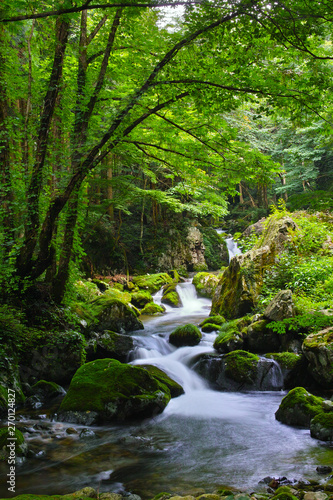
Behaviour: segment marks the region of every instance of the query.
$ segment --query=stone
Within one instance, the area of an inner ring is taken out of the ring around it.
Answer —
[[[148,303],[150,304],[146,304],[145,306],[140,312],[141,315],[150,315],[155,316],[164,314],[165,310],[165,308],[164,307],[154,303]]]
[[[159,273],[155,274],[151,274],[136,276],[133,277],[133,283],[141,289],[148,290],[150,294],[155,293],[161,289],[164,284],[170,283],[170,285],[173,281],[170,275],[166,273]]]
[[[58,420],[77,423],[83,423],[88,416],[92,414],[92,423],[98,423],[115,421],[120,422],[149,417],[162,412],[168,403],[171,397],[169,389],[141,367],[123,364],[116,360],[107,358],[102,360],[96,360],[84,365],[75,373],[65,397],[60,406]]]
[[[192,346],[196,345],[201,341],[202,335],[199,329],[195,325],[189,324],[185,324],[187,325],[182,325],[178,327],[170,334],[169,338],[169,342],[177,347],[186,346]]]
[[[333,471],[332,467],[328,466],[318,466],[316,469],[317,473],[320,474],[328,474],[332,472]]]
[[[309,371],[318,384],[324,388],[329,389],[333,389],[333,327],[329,327],[316,333],[308,335],[303,342],[302,349],[304,354],[308,361],[309,365],[308,367]]]
[[[7,426],[0,429],[0,460],[7,460],[10,455],[10,450],[8,446],[8,442],[15,442],[15,457],[23,457],[27,455],[28,450],[28,446],[21,431],[15,427],[14,431],[14,435],[11,434],[12,432],[11,428]]]
[[[333,441],[333,411],[327,413],[322,412],[317,415],[311,420],[310,425],[310,431],[311,437],[324,441]]]
[[[268,320],[263,319],[250,324],[247,329],[246,340],[246,345],[249,351],[257,353],[265,353],[273,351],[279,351],[281,343],[281,336],[269,329],[268,324],[269,324]]]
[[[87,497],[93,499],[97,499],[98,497],[97,491],[95,490],[91,487],[86,487],[82,489],[71,494],[73,497],[74,498],[82,498]]]
[[[123,333],[131,331],[139,330],[144,328],[142,323],[138,318],[140,313],[132,304],[126,303],[119,299],[118,298],[110,297],[105,294],[103,296],[96,298],[91,304],[93,308],[95,320],[92,327],[94,331],[102,332],[105,330],[110,330],[119,333]]]
[[[147,304],[151,302],[153,302],[153,298],[149,291],[145,290],[140,290],[131,294],[131,303],[137,308],[141,309]]]
[[[262,218],[257,222],[248,226],[244,231],[243,230],[242,236],[248,237],[249,236],[254,232],[255,234],[260,235],[263,233],[264,229],[264,223],[266,220],[266,218]]]
[[[193,285],[195,286],[198,296],[212,298],[214,294],[219,281],[218,277],[216,275],[206,272],[199,272],[194,276],[193,281]]]
[[[329,497],[328,496],[326,493],[319,491],[315,492],[306,492],[304,495],[303,500],[325,500]]]
[[[86,349],[86,357],[87,361],[92,361],[97,359],[112,358],[122,362],[126,362],[129,353],[133,348],[134,345],[132,337],[110,331],[106,331],[102,334],[95,333],[93,338],[89,340]]]
[[[323,412],[323,398],[318,397],[311,394],[302,387],[297,387],[293,389],[283,398],[279,407],[275,414],[275,418],[283,423],[307,428],[310,428],[310,423],[313,417]]]
[[[169,305],[172,307],[182,307],[182,302],[176,288],[177,284],[175,283],[171,283],[173,284],[168,284],[163,287],[163,297],[162,295],[161,303]]]
[[[271,321],[280,321],[286,318],[292,318],[295,314],[295,309],[294,304],[292,298],[292,294],[291,290],[280,290],[277,294],[268,305],[264,311],[264,317]]]

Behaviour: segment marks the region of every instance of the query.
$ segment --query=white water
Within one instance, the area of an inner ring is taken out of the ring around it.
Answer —
[[[231,237],[225,239],[229,255],[229,263],[233,257],[242,253],[240,249],[239,249],[236,241]],[[219,234],[221,234],[225,232],[223,229],[219,228],[215,231]]]

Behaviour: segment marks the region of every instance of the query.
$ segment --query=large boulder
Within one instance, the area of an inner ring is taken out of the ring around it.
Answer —
[[[280,350],[281,340],[281,336],[269,329],[269,320],[261,319],[252,323],[248,326],[247,333],[245,339],[245,344],[248,350],[252,352],[259,353],[264,353],[278,351]]]
[[[211,314],[221,314],[230,319],[240,317],[250,312],[258,302],[259,296],[263,283],[263,279],[267,270],[275,263],[275,259],[278,254],[285,250],[285,245],[289,238],[289,233],[290,229],[296,229],[296,225],[292,219],[288,217],[279,218],[271,217],[263,233],[262,237],[254,248],[245,253],[232,258],[228,268],[224,272],[220,280],[213,298]]]
[[[277,294],[268,305],[264,311],[264,317],[272,321],[280,321],[286,318],[292,318],[295,314],[295,309],[294,304],[292,298],[292,294],[291,290],[280,290]]]
[[[219,281],[218,277],[212,273],[204,272],[199,272],[194,276],[193,280],[193,284],[195,287],[198,295],[203,297],[212,298],[214,294]]]
[[[192,324],[185,324],[187,325],[182,325],[178,327],[170,334],[169,339],[170,343],[177,347],[186,346],[193,346],[197,345],[201,341],[202,335],[198,327]]]
[[[333,327],[329,327],[317,333],[311,334],[306,337],[303,343],[302,348],[303,352],[309,363],[308,368],[311,374],[318,384],[327,389],[333,389]]]
[[[162,412],[168,403],[171,397],[169,389],[146,370],[140,367],[121,363],[113,359],[94,360],[82,366],[75,374],[72,380],[67,393],[60,407],[59,414],[59,420],[85,424],[92,424],[115,421],[120,422],[135,419],[150,417]]]
[[[164,307],[152,302],[150,303],[145,305],[145,306],[140,312],[141,315],[149,315],[154,316],[161,315],[165,312],[165,308]]]
[[[333,410],[328,413],[321,413],[317,415],[311,420],[310,425],[310,429],[311,437],[324,441],[333,441]]]
[[[203,355],[195,365],[194,368],[199,374],[210,382],[217,389],[225,391],[272,390],[281,390],[283,386],[283,377],[281,371],[277,365],[273,360],[262,358],[254,354],[241,350],[237,350],[221,356]]]
[[[92,361],[97,359],[110,358],[117,359],[118,361],[125,362],[127,361],[128,354],[133,348],[133,339],[128,335],[124,335],[109,331],[104,331],[102,335],[96,334],[89,341],[86,348],[87,357],[87,361]]]
[[[142,329],[144,328],[142,322],[138,319],[139,311],[131,304],[125,302],[118,298],[110,297],[106,294],[104,294],[93,301],[91,305],[93,309],[94,321],[91,325],[91,329],[95,331],[101,332],[105,330],[110,330],[118,333],[122,333]]]
[[[147,304],[153,302],[153,298],[149,291],[145,290],[140,290],[131,294],[131,302],[136,308],[141,309]]]
[[[169,391],[170,389],[171,398],[177,397],[184,394],[184,390],[182,386],[168,375],[164,371],[157,367],[153,365],[145,364],[146,365],[139,365],[146,370],[155,378],[168,387]]]
[[[302,387],[297,387],[293,389],[283,398],[279,407],[275,414],[276,419],[286,424],[309,428],[311,420],[317,415],[323,413],[323,398],[318,397],[311,394]]]

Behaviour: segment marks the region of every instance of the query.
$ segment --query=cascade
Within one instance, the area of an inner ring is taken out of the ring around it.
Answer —
[[[236,241],[231,237],[225,239],[229,255],[229,263],[233,257],[242,253],[240,249],[239,249]],[[225,232],[223,229],[219,228],[215,231],[219,234],[221,234]]]

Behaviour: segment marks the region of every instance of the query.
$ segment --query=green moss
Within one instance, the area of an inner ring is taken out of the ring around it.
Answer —
[[[275,359],[279,364],[282,368],[287,368],[290,370],[295,367],[296,363],[300,360],[301,356],[300,355],[293,352],[275,352],[271,353],[265,354],[265,358]]]
[[[195,325],[191,324],[185,324],[187,325],[182,325],[178,327],[171,333],[169,338],[169,342],[177,347],[186,345],[191,346],[197,345],[200,341],[202,337],[200,330]]]
[[[154,293],[158,291],[162,286],[168,283],[172,283],[172,278],[166,273],[159,273],[157,274],[145,275],[133,277],[133,281],[139,288],[148,290],[150,293]]]
[[[178,293],[176,289],[177,284],[176,283],[172,283],[164,286],[164,290],[163,295],[161,302],[169,305],[173,307],[180,307],[182,304]]]
[[[140,290],[140,291],[132,293],[131,296],[131,303],[136,307],[140,309],[141,309],[147,304],[151,302],[153,302],[153,298],[151,294],[148,291],[144,290]]]
[[[201,327],[208,323],[212,324],[219,325],[219,326],[225,323],[226,321],[224,317],[219,315],[214,315],[216,316],[210,316],[202,321],[199,325]]]
[[[8,427],[3,427],[5,428],[0,429],[0,448],[7,445],[7,440],[13,437],[9,435],[9,431]],[[15,436],[17,445],[22,445],[25,441],[22,432],[17,429],[15,429]]]
[[[290,492],[285,492],[287,491],[283,492],[282,492],[273,496],[272,499],[277,500],[297,500],[299,499]]]
[[[221,353],[229,352],[233,348],[230,348],[231,344],[235,344],[236,345],[241,343],[242,345],[242,337],[239,332],[239,331],[233,328],[229,330],[224,332],[220,332],[216,338],[213,345],[214,349]],[[240,345],[237,346],[240,347]]]
[[[323,398],[312,395],[302,387],[296,387],[290,391],[282,400],[280,405],[275,415],[278,421],[291,425],[297,425],[305,427],[309,427],[311,419],[317,415],[323,412]]]
[[[60,407],[60,411],[91,411],[104,412],[106,404],[115,400],[140,399],[154,399],[157,393],[162,391],[167,399],[170,399],[170,393],[165,392],[165,387],[145,370],[137,366],[123,364],[113,359],[106,358],[88,363],[78,369],[73,378],[67,393]]]
[[[313,424],[318,424],[323,427],[327,429],[333,429],[333,412],[329,412],[327,413],[321,412],[314,417],[311,422],[311,426]]]
[[[205,297],[212,298],[216,289],[219,279],[213,274],[206,272],[199,272],[194,276],[193,280],[193,284],[195,287],[198,295]]]
[[[256,379],[257,375],[257,365],[259,360],[259,356],[245,351],[237,350],[224,355],[225,367],[225,374],[230,378],[238,382],[243,383],[254,383]]]
[[[282,368],[285,368],[290,369],[294,368],[297,363],[300,359],[300,355],[295,353],[289,352],[282,352],[280,353],[271,353],[265,354],[265,357],[268,358],[276,360]]]
[[[220,329],[220,325],[218,325],[211,323],[207,323],[200,329],[205,333],[209,333],[214,331],[218,331]]]
[[[152,302],[147,304],[146,304],[144,308],[141,310],[140,314],[143,315],[159,315],[164,313],[164,308],[159,305]]]
[[[184,393],[183,387],[170,377],[163,371],[157,367],[153,365],[140,365],[141,368],[143,368],[149,372],[154,378],[158,380],[163,384],[167,386],[170,391],[171,395],[171,397],[175,397],[179,396]]]

